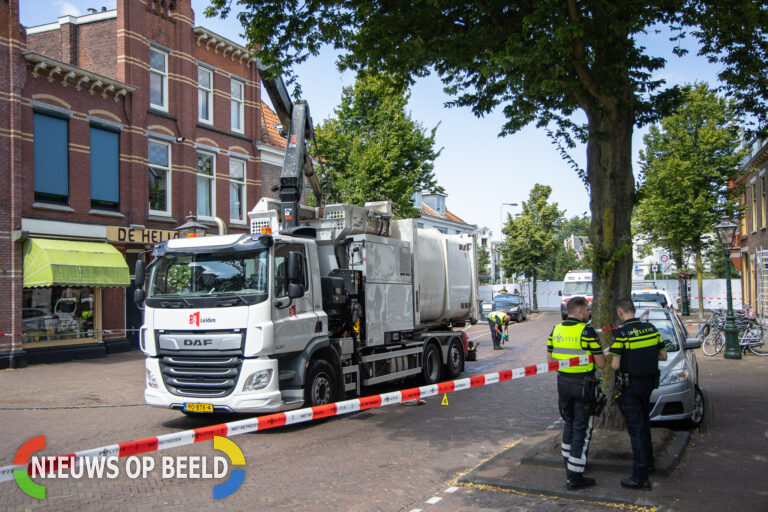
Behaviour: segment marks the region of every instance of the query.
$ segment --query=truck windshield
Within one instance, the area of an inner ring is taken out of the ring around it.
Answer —
[[[592,288],[592,281],[575,281],[573,282],[568,282],[564,283],[562,294],[565,296],[580,295],[592,296],[593,293]]]
[[[152,274],[148,297],[172,297],[176,296],[191,297],[213,296],[231,294],[239,295],[252,294],[267,294],[268,251],[265,249],[253,252],[226,254],[167,254],[162,257]]]

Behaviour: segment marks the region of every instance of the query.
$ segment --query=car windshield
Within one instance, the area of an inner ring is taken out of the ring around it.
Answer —
[[[564,283],[562,294],[565,296],[579,295],[583,295],[592,296],[593,293],[592,288],[592,281],[575,281],[573,282],[568,282]]]
[[[667,301],[664,295],[655,293],[632,293],[632,300],[635,302],[655,302],[660,304],[663,306],[667,306]]]
[[[267,294],[268,253],[265,249],[252,252],[225,254],[167,254],[161,258],[153,271],[149,288],[149,297],[166,297],[183,296],[188,297],[233,294]]]
[[[680,349],[676,332],[671,320],[667,319],[654,319],[652,316],[649,321],[660,333],[665,345],[667,352],[675,352]]]
[[[494,309],[501,307],[511,306],[515,306],[519,305],[520,301],[520,297],[516,295],[509,295],[501,294],[494,297],[493,303]]]

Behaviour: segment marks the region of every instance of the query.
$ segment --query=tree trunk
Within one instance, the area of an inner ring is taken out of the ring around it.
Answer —
[[[698,313],[697,318],[700,323],[704,321],[703,318],[704,303],[703,292],[703,268],[701,250],[700,248],[697,248],[696,253],[696,270],[697,274],[698,294]]]
[[[620,106],[611,114],[598,107],[587,112],[589,120],[589,137],[587,145],[587,174],[591,192],[590,204],[592,215],[590,239],[593,249],[593,300],[592,311],[593,325],[599,328],[619,325],[614,305],[617,299],[630,297],[632,264],[632,241],[630,223],[635,196],[635,184],[632,169],[632,137],[634,116],[630,106]],[[599,428],[617,430],[625,428],[623,418],[615,401],[610,399],[605,410],[596,423]],[[614,377],[609,363],[603,373],[603,390],[611,398],[614,394]],[[600,334],[601,346],[608,347],[614,341],[610,332],[604,332]]]
[[[536,274],[534,274],[532,279],[533,283],[532,304],[532,310],[537,312],[538,308],[537,295],[537,281]]]

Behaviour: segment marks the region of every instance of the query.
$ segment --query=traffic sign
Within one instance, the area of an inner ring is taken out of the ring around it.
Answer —
[[[653,272],[657,272],[658,270],[658,265],[652,265],[652,270]]]
[[[665,264],[667,265],[663,265],[662,269],[663,267],[662,273],[666,274],[670,274],[671,272],[671,264]]]
[[[669,255],[667,254],[661,254],[659,258],[660,262],[663,263],[667,263],[669,260]]]

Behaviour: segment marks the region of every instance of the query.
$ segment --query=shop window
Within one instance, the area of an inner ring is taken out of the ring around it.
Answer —
[[[148,196],[150,213],[165,215],[170,215],[170,178],[171,162],[170,145],[165,143],[150,140],[148,149],[149,171],[149,187]]]
[[[202,67],[198,67],[198,120],[202,122],[213,124],[213,72],[209,69]]]
[[[68,120],[35,112],[34,119],[34,195],[35,201],[67,204],[69,199],[68,192]]]
[[[242,133],[244,130],[244,84],[238,80],[232,79],[231,82],[231,130],[233,131]]]
[[[246,161],[235,159],[230,159],[230,221],[243,222],[245,218],[245,179]]]
[[[151,47],[150,50],[150,106],[162,110],[168,110],[168,54],[155,48]]]
[[[215,208],[215,155],[209,153],[199,152],[197,154],[197,216],[210,218],[214,216]]]
[[[50,287],[24,289],[22,293],[22,329],[23,343],[68,342],[75,340],[88,340],[99,339],[100,319],[98,313],[99,290],[91,287]]]
[[[91,207],[100,208],[119,210],[119,133],[91,126],[90,131],[90,172],[91,194]]]

